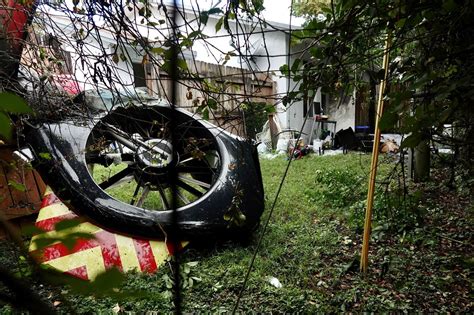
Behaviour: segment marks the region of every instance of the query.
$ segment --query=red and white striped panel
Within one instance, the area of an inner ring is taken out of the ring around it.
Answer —
[[[124,272],[134,270],[144,272],[154,272],[174,251],[172,245],[161,241],[134,238],[107,231],[79,217],[67,208],[54,194],[51,190],[47,188],[35,226],[46,232],[32,238],[29,250],[39,258],[41,262],[67,274],[86,280],[92,280],[99,274],[110,268],[115,267]],[[78,239],[72,249],[59,242],[55,243],[44,248],[38,249],[35,242],[38,237],[47,236],[54,238],[63,236],[67,233],[75,232],[87,233],[93,235],[92,239]],[[58,222],[71,219],[79,219],[81,223],[71,228],[55,232],[55,226]],[[180,248],[184,247],[188,243],[182,242]]]

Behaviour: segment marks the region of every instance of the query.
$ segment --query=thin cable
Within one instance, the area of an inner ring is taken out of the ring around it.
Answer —
[[[174,250],[173,254],[174,258],[171,264],[173,275],[173,291],[174,313],[177,314],[182,314],[182,304],[180,266],[180,227],[178,223],[178,213],[177,209],[178,205],[177,201],[178,193],[177,188],[178,173],[175,167],[171,167],[170,172],[171,207],[172,209],[172,227],[170,237]],[[170,97],[171,101],[170,106],[172,113],[170,116],[170,122],[172,149],[172,155],[175,156],[178,145],[178,136],[177,131],[176,116],[177,86],[179,82],[178,59],[178,51],[177,25],[176,21],[177,17],[177,5],[176,1],[173,1],[173,8],[170,19],[172,32],[171,33],[171,50],[172,52],[170,58],[170,75],[172,82],[170,88]]]
[[[269,213],[256,247],[246,274],[240,291],[233,309],[232,314],[235,314],[238,308],[239,304],[244,292],[250,276],[250,274],[253,268],[256,257],[263,241],[264,236],[275,208],[277,202],[292,161],[293,161],[293,157],[291,155],[288,162],[281,180]],[[305,118],[303,122],[298,136],[295,143],[295,147],[297,146],[299,141],[306,122],[309,111],[305,114]],[[290,23],[289,27],[290,31],[290,40],[291,38],[291,18],[293,7],[293,0],[292,0],[290,10]],[[291,48],[289,44],[289,51]],[[289,84],[287,88],[289,91]]]

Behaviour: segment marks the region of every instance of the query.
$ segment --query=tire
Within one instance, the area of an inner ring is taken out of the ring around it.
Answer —
[[[223,234],[230,236],[248,234],[257,226],[264,207],[263,186],[255,146],[251,143],[234,136],[207,122],[199,120],[183,110],[175,110],[167,106],[124,106],[102,117],[97,117],[92,120],[67,121],[51,124],[42,124],[40,128],[31,130],[27,137],[36,155],[35,167],[60,198],[72,206],[74,211],[86,216],[99,225],[122,233],[146,237],[158,237],[172,233],[188,238]],[[173,212],[172,187],[177,187],[175,210]]]

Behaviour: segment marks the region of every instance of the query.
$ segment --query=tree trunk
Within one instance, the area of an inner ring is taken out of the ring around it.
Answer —
[[[423,182],[429,179],[430,173],[430,149],[428,140],[423,140],[415,147],[414,152],[414,182]]]
[[[274,114],[270,114],[268,115],[269,127],[270,131],[271,139],[272,150],[275,150],[277,146],[278,134],[278,129],[275,122],[274,118]]]

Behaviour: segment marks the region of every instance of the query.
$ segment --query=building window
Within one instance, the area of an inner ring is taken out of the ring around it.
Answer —
[[[135,87],[147,87],[146,82],[145,69],[142,63],[132,63],[133,68],[134,82]]]

